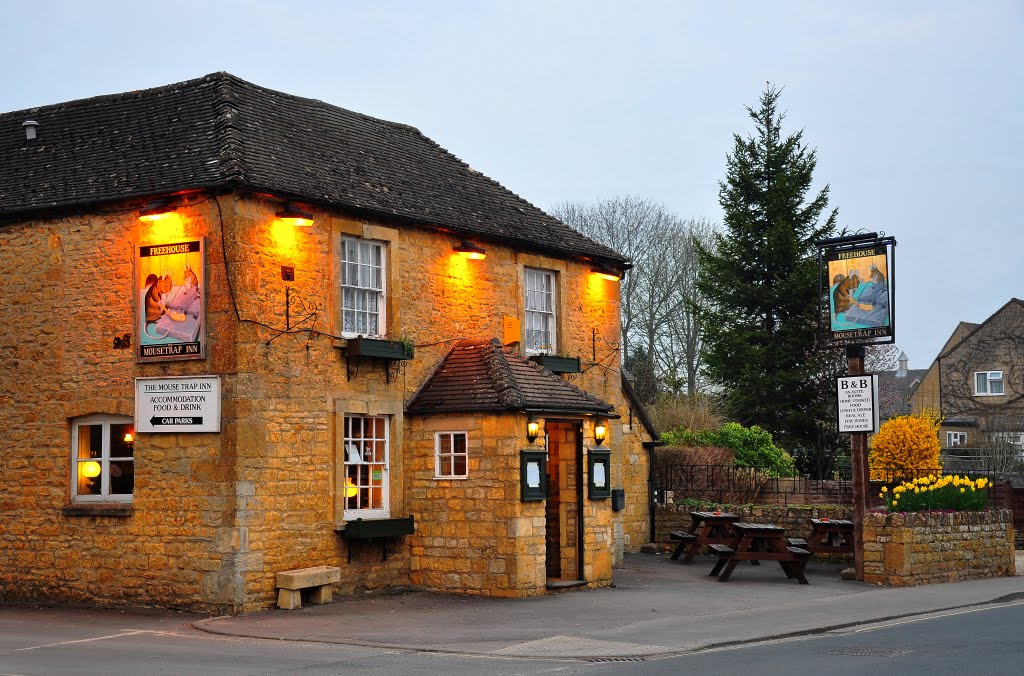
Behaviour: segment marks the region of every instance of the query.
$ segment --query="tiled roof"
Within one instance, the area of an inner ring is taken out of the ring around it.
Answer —
[[[409,414],[482,411],[518,411],[595,413],[608,415],[614,410],[611,405],[571,384],[533,362],[502,346],[497,339],[489,340],[461,341],[454,346],[437,369],[426,381],[406,407]]]
[[[0,114],[0,219],[33,211],[204,188],[236,188],[260,191],[360,213],[449,230],[457,234],[513,244],[523,248],[624,264],[622,255],[587,238],[475,170],[412,127],[363,115],[318,101],[263,88],[226,73],[216,73],[197,79],[147,90],[104,96]],[[27,140],[22,124],[30,119],[38,123],[37,139]]]

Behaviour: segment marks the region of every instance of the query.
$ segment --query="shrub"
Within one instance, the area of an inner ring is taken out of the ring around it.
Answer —
[[[682,427],[663,434],[661,440],[670,445],[693,446],[717,446],[732,449],[734,456],[733,465],[740,467],[763,467],[775,474],[789,476],[795,474],[795,464],[793,458],[781,448],[774,444],[771,434],[756,425],[746,428],[736,422],[729,422],[714,430],[693,431]]]
[[[934,510],[980,510],[985,506],[989,481],[984,477],[974,480],[966,476],[950,475],[942,476],[932,475],[916,478],[896,486],[890,491],[884,486],[879,496],[884,499],[887,511],[912,512]]]
[[[869,456],[869,463],[872,479],[887,481],[909,480],[926,472],[934,472],[941,469],[940,450],[938,431],[941,419],[930,411],[922,414],[899,416],[884,422],[873,439]]]
[[[647,407],[652,422],[657,430],[674,430],[680,428],[694,430],[713,430],[719,428],[724,422],[716,399],[704,394],[686,395],[661,394],[655,402]]]

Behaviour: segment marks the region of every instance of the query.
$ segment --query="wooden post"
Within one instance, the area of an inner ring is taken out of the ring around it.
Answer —
[[[866,510],[866,501],[869,484],[868,480],[869,474],[867,450],[867,433],[854,431],[851,435],[851,450],[854,514],[854,552],[856,579],[863,582],[864,572],[863,523]],[[864,375],[864,364],[865,348],[861,346],[847,346],[848,376]]]

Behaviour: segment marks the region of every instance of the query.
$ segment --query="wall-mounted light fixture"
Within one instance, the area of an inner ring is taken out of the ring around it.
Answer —
[[[129,432],[124,435],[123,440],[124,442],[128,444],[132,444],[134,441],[134,434],[130,432]]]
[[[607,437],[607,420],[599,418],[595,421],[594,434],[595,441],[599,445],[603,444]]]
[[[540,422],[536,417],[530,416],[527,422],[527,440],[532,444],[540,434]]]
[[[611,281],[620,281],[622,276],[620,272],[612,268],[604,266],[592,266],[592,272],[603,279]]]
[[[309,227],[313,225],[314,221],[313,215],[292,205],[288,204],[275,214],[279,220],[297,227]]]
[[[161,220],[170,216],[176,209],[167,198],[150,202],[144,208],[139,211],[139,220],[145,222],[153,222]]]
[[[469,242],[464,240],[458,245],[452,248],[453,250],[462,256],[469,259],[480,260],[486,258],[486,250]]]

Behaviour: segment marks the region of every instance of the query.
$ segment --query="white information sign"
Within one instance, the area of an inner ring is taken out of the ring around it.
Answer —
[[[846,376],[837,378],[838,424],[839,433],[862,432],[874,433],[878,431],[879,412],[878,407],[878,380],[876,375],[862,375],[858,376]]]
[[[196,376],[179,378],[137,378],[135,397],[135,432],[163,432],[184,433],[221,432],[221,385],[219,376]]]

